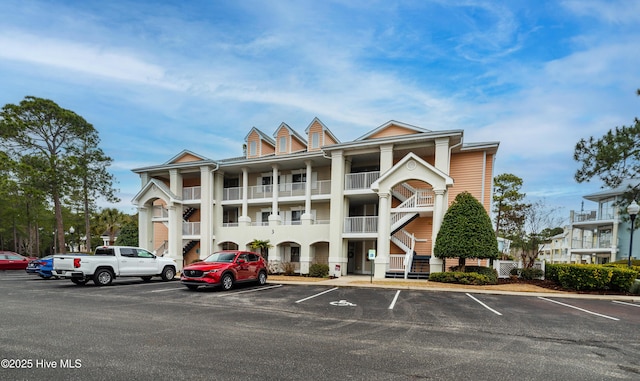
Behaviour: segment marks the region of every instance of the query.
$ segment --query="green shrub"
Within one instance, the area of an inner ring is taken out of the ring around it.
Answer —
[[[613,273],[611,279],[610,286],[612,290],[623,291],[630,291],[638,275],[638,272],[632,269],[624,268],[613,268]]]
[[[640,280],[635,280],[629,290],[630,293],[635,294],[640,294]]]
[[[495,284],[490,278],[485,275],[473,272],[440,272],[438,273],[431,273],[429,277],[429,281],[439,282],[446,283],[454,283],[468,285],[482,285]]]
[[[291,262],[283,262],[282,265],[282,270],[284,274],[290,276],[295,274],[295,264]]]
[[[571,265],[569,264],[545,264],[545,278],[548,280],[555,281],[553,282],[559,283],[559,274],[562,272],[566,272]]]
[[[312,264],[309,269],[309,275],[310,277],[314,277],[323,278],[328,276],[329,272],[329,266],[325,264]]]
[[[492,268],[483,266],[470,266],[466,265],[468,266],[463,266],[465,273],[475,273],[480,274],[486,276],[489,280],[490,284],[498,284],[498,274],[496,270]],[[462,267],[456,266],[451,268],[451,271],[456,272],[460,272],[461,268]]]
[[[544,271],[538,268],[523,268],[520,273],[519,275],[521,279],[527,280],[540,279],[544,276]]]

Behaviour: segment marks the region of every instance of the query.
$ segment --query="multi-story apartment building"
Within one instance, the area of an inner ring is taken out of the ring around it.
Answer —
[[[618,188],[605,190],[584,196],[584,199],[597,203],[596,210],[570,211],[570,232],[571,242],[569,252],[569,258],[572,263],[605,263],[624,259],[629,257],[630,223],[628,218],[623,218],[623,214],[626,214],[626,205],[622,197],[630,186],[638,187],[638,181],[624,181]]]
[[[254,127],[246,135],[243,156],[213,161],[186,149],[163,164],[132,170],[141,177],[141,189],[133,200],[139,211],[139,244],[149,250],[164,251],[184,265],[222,249],[247,249],[253,240],[269,241],[271,245],[267,257],[270,263],[287,263],[302,274],[308,273],[310,265],[317,263],[328,264],[333,275],[372,274],[377,278],[403,271],[441,272],[445,265],[441,260],[431,256],[434,242],[446,210],[457,194],[463,191],[471,192],[490,211],[494,162],[499,143],[463,143],[463,130],[432,131],[395,121],[386,123],[353,141],[342,142],[316,117],[301,135],[283,122],[271,137]],[[426,262],[426,268],[415,269]],[[376,259],[369,261],[371,252]]]

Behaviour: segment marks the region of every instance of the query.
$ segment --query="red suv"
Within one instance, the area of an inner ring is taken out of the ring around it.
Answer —
[[[234,284],[246,282],[256,282],[260,285],[265,285],[267,278],[267,268],[265,260],[257,253],[242,251],[221,251],[213,254],[202,261],[192,264],[183,268],[181,278],[181,282],[190,290],[195,290],[200,286],[214,287],[220,285],[224,291],[232,288]]]

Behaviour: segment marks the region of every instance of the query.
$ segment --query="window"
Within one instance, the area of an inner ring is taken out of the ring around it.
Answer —
[[[318,132],[314,132],[311,136],[311,147],[314,148],[319,148],[319,134]]]
[[[145,250],[139,249],[137,251],[137,257],[142,258],[153,258],[154,256],[153,254]]]
[[[293,225],[299,225],[301,220],[302,211],[300,210],[292,210],[291,215],[291,220]]]
[[[292,176],[292,190],[295,191],[300,191],[305,189],[306,179],[306,173],[293,173]]]
[[[287,140],[285,136],[279,138],[279,152],[285,152],[287,151],[286,142]]]
[[[271,212],[269,211],[264,212],[264,210],[261,214],[261,221],[263,225],[268,225],[269,217],[271,214]]]
[[[249,147],[249,156],[253,156],[257,155],[257,145],[256,141],[251,141]]]
[[[136,256],[136,250],[129,248],[121,248],[120,251],[120,255],[123,257],[127,257],[132,258]]]
[[[291,249],[291,262],[300,262],[300,247],[294,246],[292,246]]]

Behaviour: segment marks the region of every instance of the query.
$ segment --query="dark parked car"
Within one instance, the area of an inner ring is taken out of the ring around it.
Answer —
[[[213,287],[214,286],[221,286],[223,290],[228,290],[232,288],[234,284],[246,282],[255,282],[261,285],[265,285],[267,278],[267,268],[265,260],[257,253],[242,251],[221,251],[213,254],[202,261],[191,264],[183,269],[181,277],[181,282],[191,290],[195,290],[201,286]]]
[[[35,275],[37,274],[40,267],[40,263],[39,260],[41,259],[34,259],[29,261],[27,266],[25,269],[26,273]]]
[[[29,261],[37,258],[28,258],[14,252],[8,251],[0,251],[0,270],[25,270],[28,265]]]
[[[53,255],[49,255],[38,260],[39,264],[39,268],[37,272],[38,275],[43,278],[48,279],[52,278],[57,279],[58,277],[57,276],[53,276],[52,272],[53,268]]]

